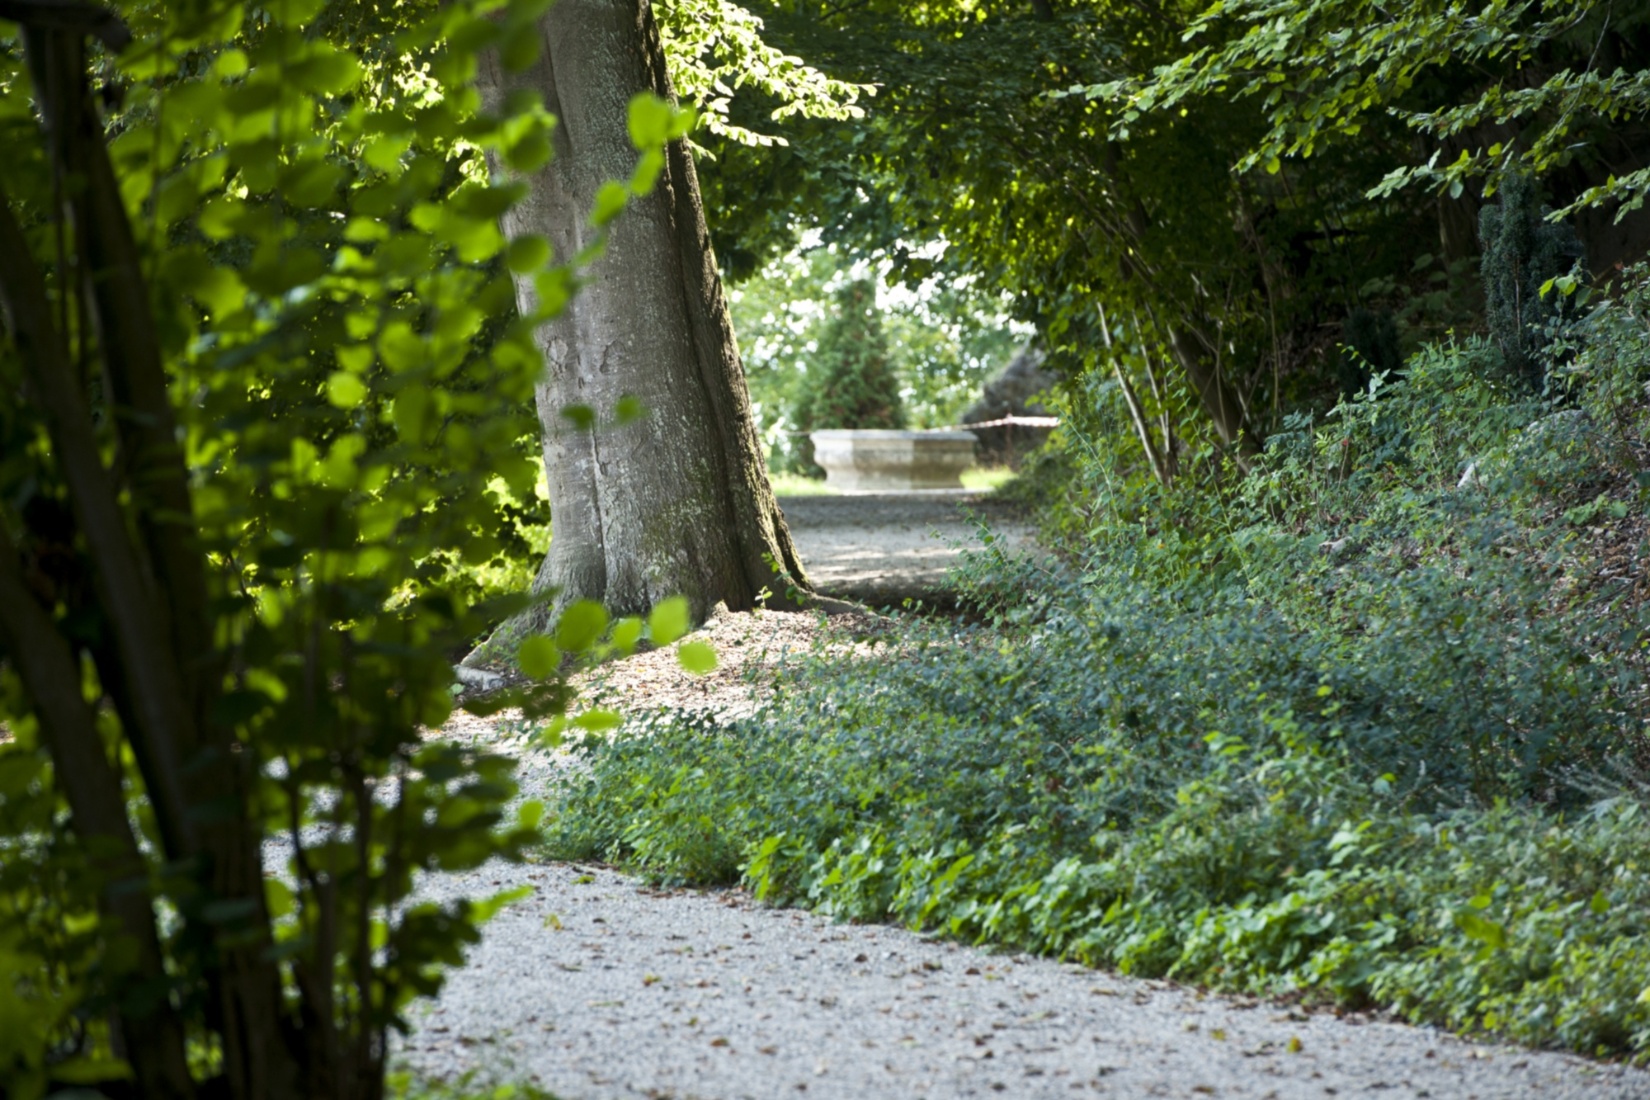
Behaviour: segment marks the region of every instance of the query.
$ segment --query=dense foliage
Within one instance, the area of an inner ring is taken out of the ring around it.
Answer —
[[[497,900],[433,902],[414,897],[414,875],[515,854],[533,835],[536,805],[509,821],[513,761],[494,752],[425,740],[454,709],[451,654],[498,612],[474,606],[472,568],[500,554],[498,499],[476,483],[481,469],[513,495],[530,494],[534,469],[521,455],[522,414],[541,366],[524,319],[488,328],[512,297],[506,269],[536,272],[546,313],[567,300],[583,257],[551,257],[542,239],[504,240],[497,221],[518,191],[487,176],[484,151],[519,170],[545,163],[551,117],[531,98],[485,115],[469,85],[480,52],[526,40],[538,6],[457,3],[378,16],[306,3],[131,6],[120,16],[89,6],[9,4],[0,31],[0,586],[0,959],[0,1094],[24,1099],[79,1085],[145,1096],[373,1097],[383,1092],[387,1040],[412,998],[434,992]],[[522,668],[540,681],[516,694],[531,714],[560,710],[559,653],[591,649],[607,627],[600,609],[584,607],[521,651]],[[643,161],[687,125],[671,106],[641,97],[629,115]],[[644,624],[617,624],[610,645],[633,645]],[[384,38],[348,23],[364,16]]]
[[[1476,282],[1479,213],[1506,180],[1532,179],[1539,200],[1569,216],[1597,274],[1642,255],[1649,220],[1637,207],[1650,154],[1644,73],[1650,70],[1650,27],[1643,12],[1608,4],[1498,0],[1480,5],[1420,2],[1397,9],[1356,0],[1136,3],[1113,0],[1008,0],[838,4],[777,0],[761,5],[772,38],[843,78],[880,85],[861,121],[785,126],[790,148],[728,151],[706,174],[720,252],[734,273],[751,269],[809,225],[848,247],[885,254],[903,277],[919,281],[937,268],[970,274],[1012,297],[1016,316],[1036,326],[1058,370],[1132,390],[1131,430],[1167,478],[1210,444],[1235,453],[1241,465],[1293,408],[1327,408],[1358,368],[1340,353],[1366,319],[1393,315],[1404,350],[1482,315]]]
[[[1643,870],[1647,823],[1642,578],[1629,564],[1643,534],[1644,384],[1650,377],[1649,289],[1638,271],[1632,288],[1567,331],[1562,398],[1543,400],[1507,373],[1493,344],[1464,338],[1422,348],[1401,377],[1379,374],[1325,418],[1293,415],[1237,484],[1162,486],[1131,447],[1127,403],[1115,385],[1098,388],[1066,428],[1081,459],[1053,514],[1066,565],[1010,561],[984,548],[966,572],[969,595],[997,614],[987,627],[919,627],[867,638],[860,656],[824,656],[784,683],[773,712],[723,727],[657,721],[584,748],[593,771],[553,814],[551,844],[563,856],[615,858],[676,881],[745,883],[762,896],[860,920],[892,919],[954,935],[1227,988],[1302,994],[1595,1053],[1641,1057],[1650,1051],[1650,893]]]
[[[1538,393],[1545,388],[1549,331],[1569,302],[1565,294],[1552,292],[1557,280],[1580,266],[1582,249],[1569,225],[1549,221],[1537,200],[1534,184],[1527,177],[1513,176],[1503,184],[1496,203],[1486,205],[1480,213],[1481,271],[1485,294],[1485,323],[1508,371]]]
[[[1258,99],[1265,110],[1265,130],[1236,166],[1279,172],[1283,158],[1312,156],[1342,143],[1365,144],[1371,129],[1398,123],[1424,138],[1372,192],[1382,196],[1413,183],[1430,184],[1458,199],[1471,181],[1486,180],[1492,192],[1503,181],[1525,175],[1551,179],[1567,191],[1563,213],[1604,206],[1615,221],[1642,206],[1650,178],[1642,153],[1650,118],[1650,87],[1645,80],[1650,16],[1640,9],[1568,0],[1494,0],[1472,5],[1433,0],[1392,8],[1362,0],[1234,0],[1208,6],[1188,25],[1184,55],[1140,81],[1125,80],[1084,89],[1085,95],[1116,104],[1118,126],[1127,129],[1151,113],[1183,108],[1206,97]]]
[[[831,318],[792,341],[809,365],[767,391],[798,427],[885,426],[942,416],[989,357],[991,307],[1005,294],[1065,375],[1058,444],[1017,489],[1040,508],[1056,560],[1010,561],[986,545],[962,575],[978,625],[911,623],[803,667],[770,712],[723,727],[661,717],[582,744],[586,762],[548,829],[561,855],[614,858],[676,881],[746,883],[763,897],[1230,988],[1303,994],[1615,1057],[1650,1058],[1644,539],[1650,428],[1650,279],[1629,262],[1644,249],[1650,18],[1636,7],[1543,0],[1374,6],[1366,0],[763,2],[676,0],[658,5],[676,85],[703,108],[707,206],[729,274],[768,272],[809,227],[846,268],[925,286],[952,279],[951,333],[878,315],[874,287],[848,280]],[[513,854],[538,835],[536,806],[509,822],[510,760],[424,739],[453,709],[450,657],[520,602],[481,603],[542,550],[530,398],[541,366],[528,331],[574,294],[583,261],[498,230],[518,191],[487,170],[541,168],[553,119],[531,95],[486,114],[470,86],[482,50],[530,63],[541,2],[118,4],[124,22],[89,6],[10,0],[0,31],[0,818],[0,1096],[32,1097],[79,1085],[158,1096],[379,1096],[388,1034],[473,939],[492,902],[421,903],[414,874]],[[583,603],[513,654],[532,684],[515,695],[551,738],[613,729],[616,713],[565,714],[564,659],[675,639],[686,604],[665,602],[646,624]],[[691,118],[644,97],[628,113],[640,167],[601,191],[598,230],[647,186]],[[640,410],[573,408],[568,430],[595,430]],[[532,278],[542,314],[516,317],[511,275]],[[815,299],[840,273],[809,270]]]

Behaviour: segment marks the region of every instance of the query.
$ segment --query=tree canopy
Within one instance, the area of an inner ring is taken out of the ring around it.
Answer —
[[[1011,295],[1019,316],[1036,324],[1068,376],[1116,377],[1139,392],[1141,435],[1167,451],[1216,443],[1242,460],[1291,405],[1333,394],[1344,323],[1356,313],[1397,314],[1410,341],[1453,325],[1471,305],[1470,261],[1477,255],[1478,210],[1508,173],[1534,174],[1559,216],[1574,215],[1594,267],[1602,272],[1650,243],[1635,213],[1645,162],[1645,17],[1600,3],[1419,4],[1392,11],[1358,2],[1151,4],[1077,0],[1063,3],[773,4],[761,9],[773,39],[840,78],[878,86],[863,121],[794,124],[789,149],[731,150],[707,174],[731,271],[787,246],[798,225],[889,255],[911,281],[940,268],[974,274]],[[941,259],[916,247],[931,239],[948,245]]]

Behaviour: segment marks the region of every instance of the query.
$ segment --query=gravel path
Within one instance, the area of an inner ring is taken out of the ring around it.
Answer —
[[[771,1100],[782,1097],[876,1100],[1073,1096],[1303,1098],[1345,1096],[1463,1100],[1643,1100],[1650,1097],[1650,1073],[1558,1054],[1470,1043],[1437,1031],[1326,1013],[1310,1014],[1268,1001],[1210,996],[1162,982],[1143,982],[1042,959],[994,954],[888,927],[837,925],[805,912],[762,908],[738,891],[657,890],[604,868],[549,864],[493,864],[469,874],[428,878],[422,888],[431,896],[480,896],[526,883],[534,892],[502,910],[437,1001],[414,1007],[415,1030],[397,1045],[396,1062],[425,1076],[537,1083],[565,1100]],[[521,764],[524,796],[541,798],[555,782],[566,756],[529,751]],[[475,721],[448,731],[461,738],[487,738],[490,727]]]
[[[526,883],[533,893],[500,912],[437,1001],[414,1007],[414,1031],[396,1044],[395,1063],[426,1076],[535,1083],[566,1100],[772,1100],[783,1097],[877,1100],[1102,1096],[1203,1098],[1433,1097],[1439,1100],[1650,1100],[1650,1073],[1563,1055],[1472,1043],[1435,1031],[1356,1017],[1306,1013],[1270,1001],[1210,996],[1162,982],[1143,982],[1041,959],[993,954],[886,927],[835,925],[805,912],[761,908],[740,892],[657,891],[607,869],[556,864],[491,865],[471,874],[427,878],[421,890],[431,896],[480,896]],[[831,592],[866,599],[932,593],[953,553],[944,542],[970,536],[956,496],[891,495],[786,499],[784,506],[810,570]],[[787,656],[824,640],[819,616],[769,612],[762,616],[719,616],[705,629],[724,659],[716,675],[691,683],[668,651],[642,655],[590,675],[587,694],[731,714],[755,708]],[[569,757],[527,750],[520,769],[524,797],[544,797]],[[455,718],[442,734],[466,740],[498,739],[498,719]]]
[[[1047,960],[995,955],[885,927],[836,925],[802,912],[759,908],[739,892],[655,891],[605,869],[548,864],[522,868],[498,867],[445,881],[440,888],[481,893],[526,880],[535,893],[494,917],[480,946],[400,1050],[403,1064],[439,1078],[476,1070],[481,1078],[533,1082],[569,1100],[605,1098],[902,1100],[908,1098],[1120,1096],[1298,1098],[1352,1096],[1570,1100],[1625,1100],[1650,1096],[1650,1074],[1561,1055],[1470,1043],[1430,1030],[1294,1010],[1274,1003],[1209,996],[1160,982],[1140,982]]]
[[[1014,552],[1034,549],[1032,527],[1010,507],[981,493],[956,490],[785,497],[780,503],[810,579],[823,593],[885,607],[910,597],[945,603],[945,576],[962,547],[977,546],[977,528],[969,515],[982,517],[1002,540],[1001,548]]]

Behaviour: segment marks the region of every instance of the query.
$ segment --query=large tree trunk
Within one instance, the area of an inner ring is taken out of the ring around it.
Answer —
[[[597,599],[615,613],[640,613],[665,596],[685,595],[699,618],[720,600],[733,609],[752,608],[764,587],[783,606],[791,590],[806,595],[805,575],[773,494],[707,232],[692,157],[684,142],[672,142],[659,184],[610,224],[606,250],[567,309],[537,335],[547,369],[537,393],[554,535],[534,590],[555,590],[552,611],[576,599]],[[542,44],[538,62],[521,73],[506,73],[494,57],[478,83],[494,103],[514,89],[536,90],[557,119],[551,165],[530,178],[530,194],[505,217],[509,234],[540,233],[552,242],[557,262],[567,262],[598,236],[588,217],[603,182],[628,179],[638,158],[626,128],[628,103],[638,92],[673,97],[649,0],[559,0],[536,25]],[[647,415],[623,426],[601,426],[622,396],[639,398]],[[599,416],[595,430],[578,428],[561,411],[572,405],[588,406]],[[533,277],[517,278],[518,299],[524,314],[537,307]],[[543,623],[543,610],[535,621],[518,621],[507,637]]]

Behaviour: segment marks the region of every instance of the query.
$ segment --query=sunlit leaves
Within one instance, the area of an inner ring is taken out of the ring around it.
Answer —
[[[506,252],[505,261],[512,274],[525,274],[538,271],[549,263],[551,258],[551,249],[548,241],[540,236],[525,236],[510,242]]]
[[[656,149],[691,132],[695,121],[695,112],[683,109],[656,96],[644,93],[633,97],[627,106],[627,126],[632,144],[638,149]]]
[[[665,156],[662,150],[650,149],[638,162],[627,187],[631,193],[637,195],[646,194],[655,185],[665,166]]]
[[[692,673],[702,675],[713,671],[717,666],[717,659],[714,649],[709,643],[701,641],[685,642],[678,647],[677,654],[678,660],[682,667]]]
[[[367,395],[368,391],[366,384],[357,375],[344,371],[332,372],[327,381],[327,399],[334,406],[340,409],[352,409],[360,405]]]
[[[622,723],[622,716],[616,711],[605,708],[594,708],[582,712],[573,718],[572,723],[576,728],[591,732],[605,732],[616,728]]]
[[[610,632],[610,640],[615,649],[622,654],[627,654],[633,651],[643,632],[644,625],[640,617],[624,617],[617,621]]]
[[[659,601],[650,612],[648,623],[649,636],[654,643],[661,646],[670,644],[687,633],[691,625],[691,612],[687,599],[678,596]]]
[[[1113,134],[1143,115],[1181,109],[1205,96],[1258,96],[1269,128],[1237,164],[1243,170],[1259,166],[1275,174],[1281,158],[1311,156],[1332,145],[1358,138],[1370,116],[1391,115],[1432,140],[1436,148],[1458,145],[1459,156],[1397,167],[1370,194],[1379,198],[1418,182],[1458,198],[1472,181],[1483,180],[1489,191],[1511,171],[1544,175],[1571,162],[1589,144],[1586,127],[1594,122],[1615,125],[1650,115],[1650,74],[1643,70],[1597,71],[1592,61],[1611,30],[1608,13],[1597,17],[1563,0],[1497,0],[1475,7],[1426,2],[1391,10],[1359,0],[1236,0],[1213,6],[1193,24],[1186,37],[1199,45],[1129,88]],[[1618,199],[1635,209],[1647,192],[1646,179],[1614,178],[1586,191],[1559,215]],[[1486,78],[1460,94],[1415,105],[1411,90],[1426,79],[1448,88],[1452,67],[1472,65]],[[1518,143],[1481,145],[1470,137],[1490,126],[1503,133],[1510,126],[1521,129]],[[1119,84],[1097,84],[1080,90],[1091,99],[1118,100]],[[1577,34],[1586,45],[1563,61]]]
[[[730,104],[738,88],[746,87],[780,104],[771,113],[775,121],[791,117],[842,119],[862,117],[859,97],[874,95],[875,87],[836,79],[802,60],[768,44],[762,37],[763,21],[731,0],[676,0],[657,9],[664,29],[664,47],[678,95],[700,107],[707,128],[713,133],[749,145],[785,144],[783,139],[733,122]]]
[[[355,57],[323,41],[315,41],[294,60],[283,65],[281,71],[282,81],[319,96],[338,96],[353,90],[363,76],[362,66]]]
[[[393,921],[358,921],[336,905],[394,911],[418,866],[464,867],[518,849],[535,816],[511,830],[502,809],[514,793],[507,761],[469,750],[423,750],[419,726],[441,725],[452,711],[451,648],[487,627],[464,568],[501,553],[498,498],[477,488],[477,471],[499,470],[505,490],[532,497],[520,443],[537,428],[526,411],[541,365],[527,330],[489,325],[514,299],[506,274],[483,266],[506,246],[497,223],[521,188],[489,181],[480,153],[505,143],[542,163],[549,120],[539,105],[482,118],[468,88],[434,86],[427,77],[436,61],[474,64],[440,29],[459,19],[494,25],[469,2],[392,18],[432,21],[427,48],[334,39],[314,23],[320,0],[290,0],[258,7],[195,4],[133,9],[144,37],[125,56],[98,56],[99,78],[127,93],[109,120],[110,158],[136,239],[180,431],[213,617],[202,688],[210,734],[251,753],[258,800],[286,826],[317,826],[307,855],[351,888],[319,899],[301,878],[265,880],[281,963],[327,944],[338,956],[305,960],[329,989],[333,965],[347,986],[360,973],[353,962],[387,950],[407,969],[371,971],[341,1015],[305,1018],[356,1035],[387,1026],[414,992],[425,992],[485,908],[419,906]],[[60,270],[49,217],[56,203],[26,78],[10,53],[0,58],[1,181],[64,308],[62,322],[90,376],[100,348],[82,335],[87,314],[68,305],[78,283]],[[19,531],[18,503],[66,499],[58,455],[29,439],[0,466],[5,527]],[[565,705],[556,643],[542,638],[523,649],[522,665],[543,678],[523,701],[541,713]],[[30,395],[4,386],[0,424],[39,423]],[[146,487],[121,492],[131,529],[154,520]],[[21,744],[33,732],[9,683],[1,709]],[[193,955],[166,960],[181,983],[203,982]],[[572,273],[546,277],[558,309],[573,289]],[[0,336],[0,372],[10,379],[18,349]],[[313,935],[323,918],[349,930],[333,942]],[[531,17],[542,5],[505,5],[503,22]],[[366,853],[339,842],[339,830],[374,839]],[[66,1061],[52,1070],[61,1082],[91,1070]],[[540,269],[555,261],[541,243],[528,259]],[[325,790],[326,819],[317,820],[311,796]],[[99,444],[116,450],[107,415]],[[110,709],[105,729],[114,745],[119,720]],[[8,852],[15,812],[0,827]],[[54,988],[79,997],[70,974]],[[373,794],[394,787],[393,806]],[[73,613],[96,621],[92,603]]]
[[[269,904],[286,1008],[304,1013],[306,1034],[382,1035],[415,993],[430,993],[493,904],[406,904],[416,869],[461,869],[520,850],[540,811],[530,806],[510,825],[511,763],[496,755],[424,740],[454,708],[453,656],[528,598],[483,599],[476,567],[538,553],[519,532],[545,519],[534,493],[537,423],[529,411],[542,366],[532,329],[564,307],[578,286],[577,266],[600,254],[600,234],[580,255],[554,256],[545,240],[506,241],[499,223],[526,188],[495,170],[534,171],[548,161],[553,120],[532,96],[484,110],[466,80],[482,51],[500,48],[507,67],[533,63],[542,1],[365,7],[355,13],[379,34],[322,15],[323,0],[281,0],[267,5],[126,5],[142,37],[121,57],[92,51],[98,79],[126,97],[106,104],[111,163],[133,232],[178,426],[192,513],[157,516],[146,484],[121,484],[122,528],[195,526],[186,553],[202,555],[211,654],[189,653],[208,743],[246,752],[247,805],[267,814],[247,827],[283,829],[335,891],[280,864],[228,908]],[[0,182],[27,230],[85,377],[121,376],[74,301],[85,272],[64,269],[53,217],[67,181],[48,172],[34,102],[15,51],[0,51]],[[549,635],[527,638],[513,655],[530,681],[510,696],[530,719],[565,713],[570,695],[562,667],[634,650],[646,628],[585,601],[566,608]],[[61,459],[46,445],[32,394],[0,385],[0,527],[28,531],[21,510],[68,506]],[[693,116],[659,104],[638,116],[638,168],[615,181],[596,217],[605,224],[657,178],[664,142],[688,133]],[[26,699],[0,675],[0,713],[16,737],[0,760],[0,846],[8,850],[21,810],[5,765],[35,750]],[[122,419],[100,384],[91,396],[111,479],[132,477],[113,426]],[[634,398],[587,416],[593,431],[634,421],[645,412]],[[183,988],[205,987],[199,954],[175,954],[164,962]],[[596,734],[617,724],[616,713],[595,708],[557,725]],[[529,275],[540,294],[516,320],[512,272]],[[68,816],[47,797],[28,828],[69,828]],[[69,594],[68,613],[101,630],[95,598]],[[290,967],[305,965],[328,1004],[307,1003]],[[19,349],[0,333],[0,376],[12,381]],[[122,708],[101,707],[101,732],[117,745]],[[40,967],[0,935],[0,954],[32,972]],[[193,1015],[185,1027],[210,1045],[213,1023]],[[168,601],[174,578],[157,569],[154,595]],[[65,1082],[86,1068],[66,1061],[52,1071]],[[71,974],[53,988],[78,998]],[[92,1015],[122,998],[113,988]]]
[[[603,227],[608,224],[624,210],[630,196],[630,191],[625,185],[615,181],[606,181],[598,190],[590,216],[591,225]]]
[[[555,627],[555,640],[563,650],[576,653],[589,649],[604,633],[608,624],[608,616],[601,604],[588,600],[582,600],[574,603],[564,610]]]
[[[518,665],[523,673],[531,678],[540,680],[547,679],[554,675],[560,666],[561,652],[553,639],[540,635],[526,639],[519,648],[516,655]]]

